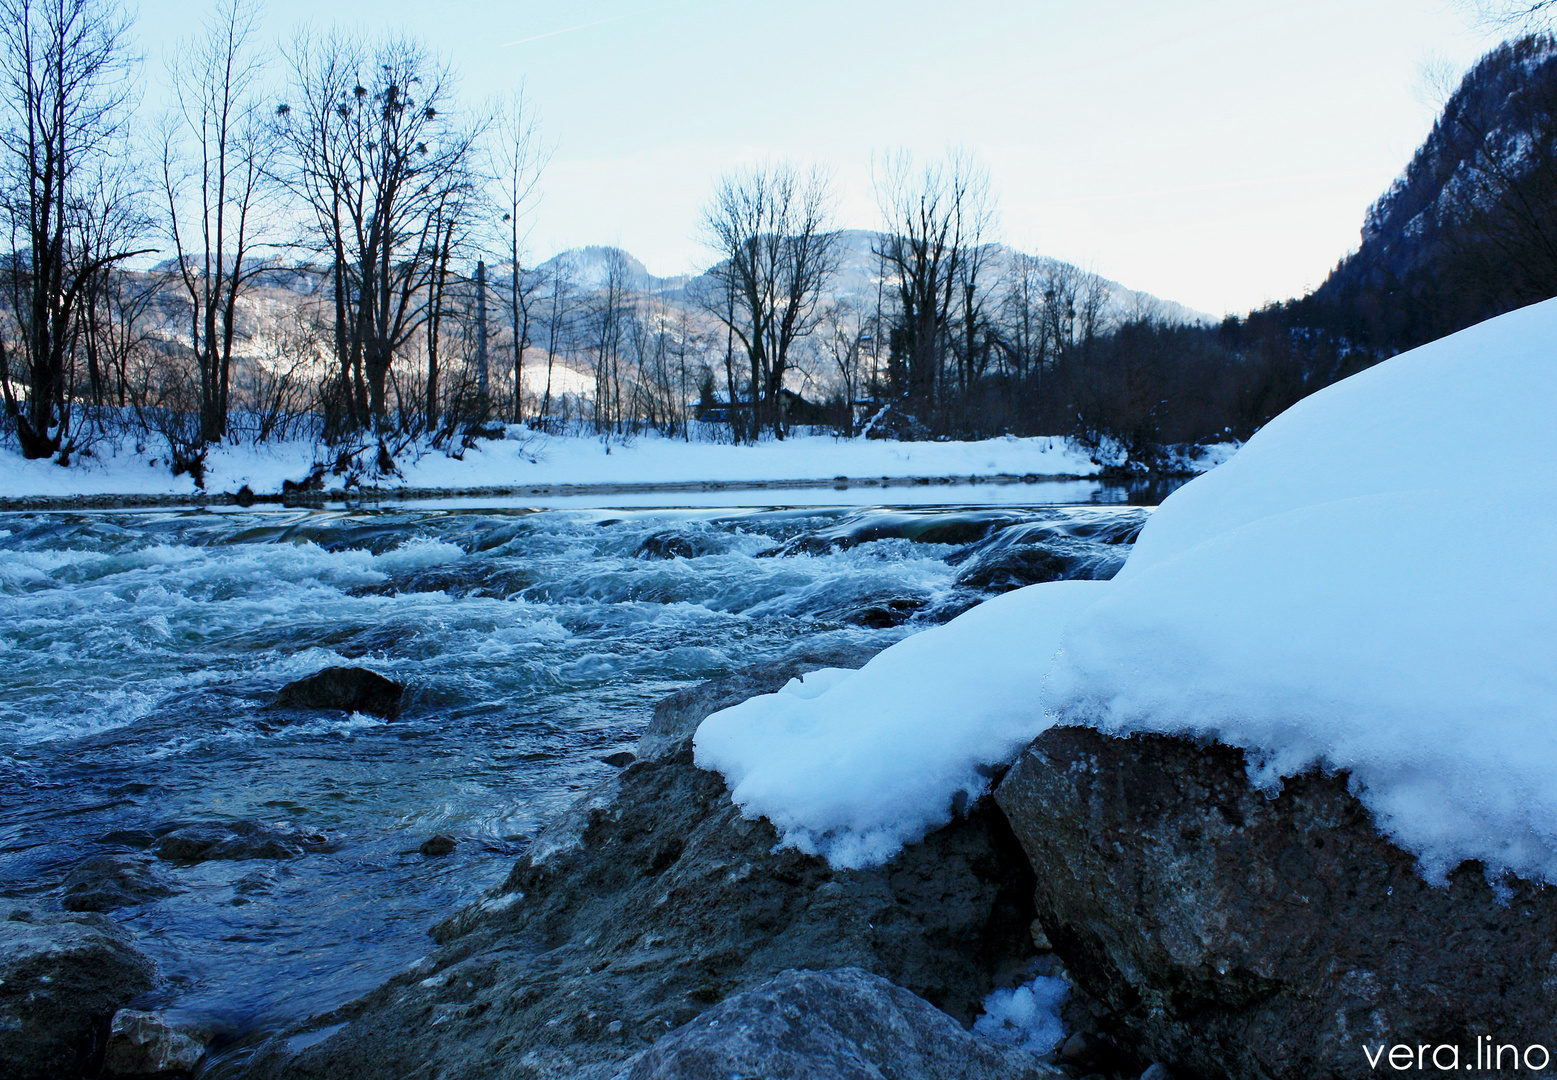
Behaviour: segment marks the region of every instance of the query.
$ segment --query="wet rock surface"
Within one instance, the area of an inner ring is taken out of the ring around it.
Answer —
[[[333,844],[326,834],[299,829],[287,822],[267,823],[244,819],[230,822],[171,823],[154,830],[155,838],[150,847],[159,858],[172,862],[191,863],[215,860],[288,859],[311,853],[329,850]]]
[[[102,1076],[126,1078],[164,1078],[190,1075],[199,1065],[216,1033],[213,1026],[202,1022],[176,1019],[156,1013],[122,1008],[112,1018],[104,1054]]]
[[[92,913],[66,914],[46,912],[7,902],[0,902],[0,1075],[10,1080],[75,1080],[96,1070],[111,1016],[122,1005],[153,986],[156,965],[133,947],[128,933],[106,916]]]
[[[440,566],[389,575],[385,581],[369,586],[360,586],[352,591],[357,595],[382,595],[389,596],[419,593],[442,592],[452,597],[481,597],[507,599],[518,595],[535,583],[532,575],[512,568],[493,568],[489,563],[479,562],[471,565]]]
[[[686,531],[668,530],[650,535],[640,543],[635,556],[641,559],[668,559],[675,558],[692,559],[721,550],[720,545],[706,535]]]
[[[419,847],[420,854],[430,857],[440,857],[450,854],[455,851],[458,842],[455,838],[445,834],[436,834],[422,843]]]
[[[106,912],[117,908],[135,906],[173,895],[179,891],[158,869],[153,859],[144,856],[113,854],[89,858],[76,865],[64,879],[65,894],[61,903],[66,910],[77,912]]]
[[[818,858],[774,848],[778,838],[769,822],[743,819],[717,776],[692,765],[691,734],[705,715],[756,693],[775,690],[796,673],[846,660],[845,656],[798,658],[684,691],[663,702],[634,762],[583,799],[538,836],[500,889],[434,928],[439,951],[366,996],[260,1045],[242,1074],[251,1077],[399,1078],[408,1075],[609,1078],[632,1056],[719,1003],[791,969],[853,966],[882,977],[967,1024],[993,987],[1021,981],[1035,955],[1030,933],[1032,879],[1001,814],[988,804],[931,835],[877,871],[834,871]]]
[[[1459,1067],[1473,1067],[1477,1036],[1494,1032],[1498,1043],[1550,1043],[1557,1017],[1557,892],[1509,879],[1499,896],[1473,862],[1461,866],[1445,887],[1425,883],[1410,857],[1381,837],[1342,776],[1312,774],[1288,781],[1275,800],[1249,786],[1242,751],[1156,735],[1119,739],[1081,728],[1061,728],[1038,737],[995,793],[1036,871],[1035,907],[1043,931],[1075,980],[1104,1004],[1116,1039],[1177,1075],[1250,1079],[1376,1076],[1363,1051],[1397,1043],[1458,1046]]]
[[[657,1042],[618,1074],[617,1080],[724,1080],[738,1076],[802,1078],[821,1080],[1035,1080],[1066,1075],[1029,1054],[993,1045],[969,1034],[949,1016],[887,980],[855,967],[823,971],[786,971],[752,989],[729,998]]]
[[[805,532],[786,541],[777,548],[763,554],[772,558],[804,554],[818,555],[852,548],[865,543],[887,539],[902,539],[920,543],[958,545],[972,544],[1023,518],[1020,513],[998,510],[975,510],[950,516],[932,511],[874,511],[849,517],[834,525]]]
[[[947,561],[962,568],[955,582],[959,587],[997,593],[1055,580],[1112,578],[1119,570],[1145,519],[1145,514],[1072,514],[1062,519],[1018,523],[1003,527],[951,556]]]
[[[403,685],[365,667],[327,667],[314,674],[287,684],[279,691],[275,704],[276,708],[285,708],[358,712],[389,718],[398,714],[404,691]]]

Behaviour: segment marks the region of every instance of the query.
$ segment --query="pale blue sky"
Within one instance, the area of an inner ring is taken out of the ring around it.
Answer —
[[[842,226],[876,227],[869,166],[872,153],[904,146],[929,155],[962,143],[990,166],[999,196],[1006,242],[1075,261],[1125,283],[1220,315],[1289,296],[1317,283],[1356,240],[1363,211],[1399,172],[1430,127],[1437,105],[1423,89],[1423,69],[1452,68],[1456,75],[1493,43],[1449,0],[1195,0],[1098,0],[1089,3],[916,0],[733,0],[417,3],[394,0],[270,0],[265,7],[266,33],[281,38],[302,22],[406,29],[421,35],[462,72],[462,91],[473,102],[524,84],[556,149],[531,237],[534,257],[589,243],[618,243],[664,275],[707,263],[696,236],[697,214],[721,170],[774,155],[824,162],[836,172]],[[173,0],[141,0],[140,33],[156,79],[164,42],[190,32],[203,7]]]

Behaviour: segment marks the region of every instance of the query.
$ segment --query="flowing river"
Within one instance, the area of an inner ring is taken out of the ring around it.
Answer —
[[[1112,576],[1146,514],[1142,507],[1096,503],[1067,506],[623,510],[450,508],[0,514],[0,895],[57,903],[64,878],[82,859],[121,852],[150,857],[145,837],[178,822],[263,821],[325,836],[326,848],[296,857],[156,863],[174,895],[112,911],[159,962],[165,983],[143,1004],[209,1016],[234,1033],[276,1026],[348,1001],[428,951],[427,927],[502,879],[543,821],[612,770],[601,758],[631,749],[657,700],[678,688],[809,645],[889,642],[950,617],[993,592],[1049,577]],[[288,681],[336,664],[368,666],[408,685],[399,717],[273,709],[274,693]],[[428,858],[418,847],[435,832],[459,839],[451,855]]]

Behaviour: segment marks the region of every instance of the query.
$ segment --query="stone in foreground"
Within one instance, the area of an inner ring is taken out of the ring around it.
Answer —
[[[1476,863],[1465,863],[1443,887],[1427,884],[1409,856],[1378,834],[1367,811],[1350,792],[1346,775],[1311,774],[1288,780],[1276,799],[1250,786],[1242,750],[1155,735],[1117,738],[1084,728],[1055,728],[1035,739],[995,794],[1036,871],[1035,909],[1048,939],[1078,984],[1112,1009],[1118,1039],[1179,1075],[1281,1080],[1374,1076],[1368,1057],[1399,1044],[1439,1050],[1438,1067],[1475,1068],[1478,1036],[1493,1033],[1498,1044],[1547,1044],[1557,1023],[1557,891],[1508,878],[1495,892]]]
[[[202,1026],[176,1023],[159,1014],[130,1009],[121,1009],[113,1016],[105,1052],[102,1076],[121,1078],[148,1078],[192,1073],[203,1057],[213,1032]]]
[[[153,962],[133,948],[125,931],[103,915],[46,913],[11,904],[0,904],[0,1075],[9,1080],[74,1080],[91,1072],[111,1015],[134,996],[151,988],[156,974]]]
[[[789,1080],[1031,1080],[1064,1075],[1030,1054],[991,1044],[969,1034],[949,1016],[922,999],[877,975],[853,967],[821,971],[785,971],[756,987],[732,997],[664,1037],[622,1069],[615,1080],[726,1080],[730,1077],[759,1077]]]

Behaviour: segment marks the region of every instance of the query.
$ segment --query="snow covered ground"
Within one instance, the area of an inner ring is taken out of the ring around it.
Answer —
[[[1083,451],[1060,438],[1005,438],[973,442],[895,442],[815,436],[741,446],[643,436],[625,442],[576,437],[549,437],[513,427],[507,440],[481,441],[458,460],[438,451],[400,457],[400,476],[374,481],[381,488],[450,490],[571,485],[621,485],[827,481],[841,476],[853,479],[1021,476],[1094,476],[1100,469]],[[199,491],[189,476],[173,477],[158,447],[138,452],[128,440],[100,447],[68,468],[21,459],[14,451],[0,452],[0,498],[109,495],[191,495]],[[314,444],[301,442],[259,447],[218,447],[207,462],[206,491],[235,492],[246,485],[256,494],[279,493],[284,480],[300,481],[308,475],[318,452]],[[326,485],[344,483],[341,477],[326,475]]]
[[[1267,425],[1229,461],[1172,494],[1152,516],[1121,573],[1112,582],[1039,584],[1001,597],[883,652],[858,672],[825,672],[707,718],[696,736],[697,760],[723,771],[746,812],[770,816],[790,843],[845,865],[880,862],[988,786],[978,766],[1009,759],[1027,739],[1058,722],[1122,733],[1157,731],[1213,738],[1248,750],[1253,780],[1270,788],[1305,769],[1349,770],[1353,789],[1388,836],[1418,857],[1424,876],[1437,881],[1464,859],[1480,859],[1493,877],[1507,871],[1557,884],[1557,446],[1551,407],[1557,400],[1557,299],[1506,315],[1395,358],[1313,395]]]

